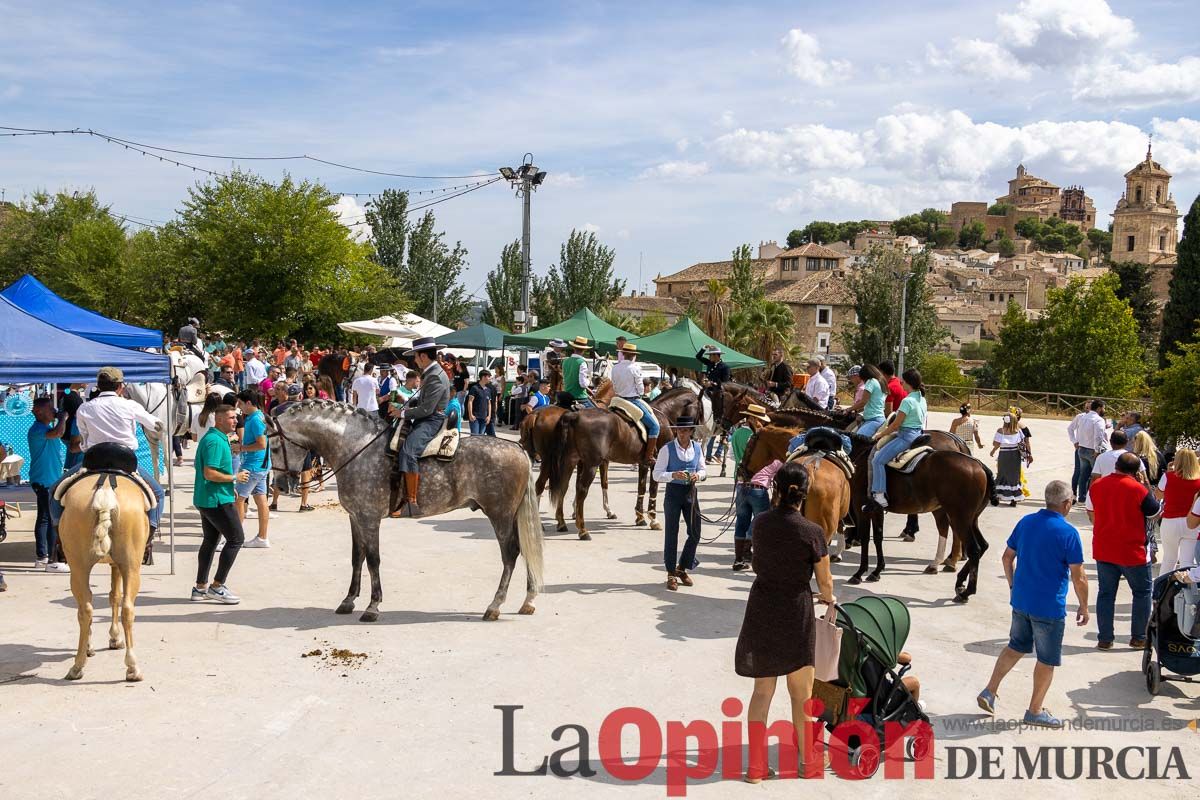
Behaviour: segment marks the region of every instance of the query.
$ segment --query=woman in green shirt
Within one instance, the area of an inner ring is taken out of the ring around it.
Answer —
[[[876,366],[868,363],[860,368],[859,377],[863,382],[863,392],[861,397],[853,406],[851,410],[862,414],[863,420],[856,432],[860,435],[870,437],[874,435],[884,423],[884,403],[886,396],[884,388],[886,380]]]
[[[904,371],[902,379],[908,394],[890,423],[872,437],[877,440],[895,432],[895,437],[882,447],[878,448],[872,460],[871,488],[874,501],[883,508],[887,508],[886,490],[887,486],[886,464],[902,452],[908,449],[913,441],[923,432],[927,417],[927,405],[923,395],[924,388],[921,375],[915,368]]]

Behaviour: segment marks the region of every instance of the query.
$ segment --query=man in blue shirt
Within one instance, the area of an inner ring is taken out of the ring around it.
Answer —
[[[239,502],[239,516],[244,521],[249,500],[253,496],[258,518],[258,535],[242,544],[244,548],[270,548],[267,531],[270,513],[267,499],[270,471],[270,458],[267,441],[265,417],[261,409],[261,395],[257,388],[248,388],[238,393],[238,410],[242,413],[244,420],[240,444],[235,448],[235,452],[240,453],[240,470],[248,474],[248,480],[235,484]]]
[[[57,528],[50,516],[50,491],[63,474],[66,452],[63,437],[67,427],[68,415],[66,411],[56,412],[52,397],[35,398],[32,408],[35,421],[28,432],[30,459],[29,481],[36,497],[35,545],[36,551],[35,568],[44,568],[49,572],[69,572],[67,565],[58,563],[55,558],[57,538]]]
[[[1023,656],[1036,650],[1033,693],[1023,721],[1029,725],[1058,728],[1063,724],[1041,705],[1052,682],[1054,668],[1061,664],[1061,649],[1065,626],[1067,585],[1069,576],[1079,604],[1076,615],[1077,627],[1088,624],[1088,582],[1082,566],[1083,556],[1079,532],[1064,519],[1072,505],[1072,488],[1061,480],[1050,481],[1045,490],[1046,508],[1024,517],[1010,535],[1002,561],[1011,592],[1012,617],[1009,642],[998,658],[988,685],[976,699],[981,709],[993,714],[1000,683]]]

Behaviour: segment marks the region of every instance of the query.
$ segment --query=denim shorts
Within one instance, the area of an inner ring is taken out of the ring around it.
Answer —
[[[1061,665],[1062,644],[1065,630],[1065,618],[1051,619],[1034,617],[1013,608],[1008,647],[1016,652],[1027,654],[1036,651],[1036,660],[1050,667],[1057,667]]]
[[[250,471],[249,478],[245,483],[235,483],[235,487],[237,495],[244,498],[250,497],[252,495],[266,495],[268,488],[270,473],[269,471]]]

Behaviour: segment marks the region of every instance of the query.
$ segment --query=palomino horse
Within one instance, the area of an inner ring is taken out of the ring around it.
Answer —
[[[308,400],[294,404],[276,417],[267,417],[273,469],[298,473],[308,450],[320,455],[337,478],[338,501],[350,516],[352,573],[349,590],[336,613],[351,614],[359,594],[364,559],[371,577],[371,602],[359,619],[364,622],[377,622],[381,598],[379,529],[381,518],[388,516],[390,494],[389,475],[394,464],[386,449],[390,426],[379,417],[346,404],[325,400]],[[519,554],[526,560],[527,594],[518,614],[534,614],[533,600],[542,587],[543,545],[533,478],[528,458],[518,445],[496,437],[463,437],[456,456],[448,463],[432,458],[422,459],[418,502],[425,518],[468,507],[482,510],[491,523],[500,546],[503,568],[498,588],[483,618],[497,620]]]
[[[212,385],[200,390],[196,376],[205,372],[204,361],[189,350],[174,348],[168,352],[172,365],[172,382],[170,386],[161,383],[125,384],[126,395],[162,422],[161,433],[153,430],[145,431],[150,448],[153,464],[152,471],[157,481],[159,475],[159,455],[169,458],[171,437],[191,434],[197,442],[205,432],[200,418],[205,399]],[[167,392],[171,393],[171,411],[174,418],[168,418]]]
[[[809,490],[802,511],[806,518],[818,524],[824,530],[827,544],[831,543],[835,534],[840,538],[838,554],[831,557],[831,561],[838,562],[846,548],[841,523],[849,512],[850,496],[850,483],[841,469],[814,452],[800,457],[800,462],[809,474]],[[736,481],[749,481],[753,475],[776,460],[786,460],[788,442],[799,432],[799,428],[773,425],[762,427],[748,440],[742,461],[737,468]]]
[[[143,679],[134,651],[134,602],[140,586],[140,568],[149,533],[147,510],[149,501],[139,486],[129,477],[101,474],[97,476],[85,476],[69,487],[61,499],[63,511],[59,525],[59,537],[70,568],[70,585],[78,610],[79,637],[76,657],[66,676],[67,680],[80,680],[88,657],[95,655],[90,643],[93,610],[90,574],[97,563],[111,564],[109,649],[125,649],[126,680],[132,683]],[[115,479],[115,489],[109,484]]]

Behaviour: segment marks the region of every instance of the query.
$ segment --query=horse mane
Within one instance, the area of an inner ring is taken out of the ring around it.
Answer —
[[[319,415],[327,417],[340,416],[350,416],[367,421],[377,430],[381,429],[386,423],[379,416],[355,407],[348,403],[319,398],[317,399],[308,399],[293,403],[284,410],[282,416],[286,417],[306,411],[315,412]]]
[[[652,406],[661,402],[665,402],[685,393],[693,397],[697,396],[695,392],[688,387],[678,386],[663,392],[651,402]]]

